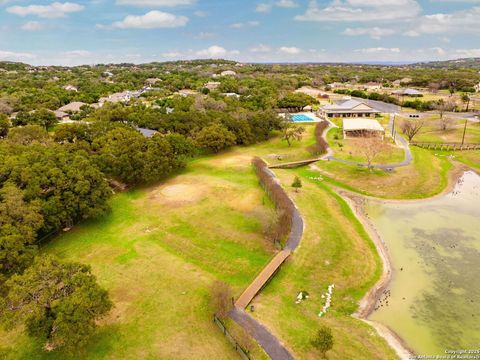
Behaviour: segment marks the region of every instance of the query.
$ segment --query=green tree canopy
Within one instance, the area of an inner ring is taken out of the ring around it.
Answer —
[[[6,282],[7,294],[0,302],[1,315],[2,321],[9,329],[20,324],[25,326],[28,335],[43,340],[45,349],[51,350],[61,347],[76,349],[85,344],[89,337],[96,328],[96,321],[108,312],[112,306],[108,293],[97,284],[95,276],[91,272],[90,267],[77,263],[70,263],[62,262],[52,257],[46,256],[36,258],[32,266],[25,270],[23,274],[13,276]]]
[[[216,153],[223,149],[224,149],[235,144],[235,135],[224,126],[220,124],[214,124],[209,126],[202,129],[197,135],[196,140],[196,144],[201,148],[210,150]]]
[[[40,213],[40,205],[39,201],[25,202],[23,194],[17,187],[10,183],[8,183],[0,189],[0,284],[2,281],[1,277],[7,277],[17,272],[21,271],[31,263],[35,249],[33,245],[35,241],[37,232],[41,227],[43,223],[43,219]]]

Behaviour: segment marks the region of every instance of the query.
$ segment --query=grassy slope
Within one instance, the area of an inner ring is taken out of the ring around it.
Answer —
[[[366,157],[360,152],[361,139],[343,139],[343,134],[341,129],[333,128],[328,131],[327,140],[334,152],[334,157],[351,161],[366,162]],[[384,143],[388,145],[388,150],[381,153],[376,157],[373,163],[375,164],[396,163],[404,160],[405,154],[403,148],[394,145],[392,138],[387,137]]]
[[[325,176],[326,180],[335,185],[368,195],[384,198],[401,199],[427,198],[439,193],[447,186],[448,180],[448,172],[452,166],[448,160],[443,156],[436,156],[430,151],[414,147],[411,148],[414,158],[413,163],[409,166],[396,169],[394,173],[386,173],[381,170],[375,170],[371,171],[365,168],[348,165],[332,161],[328,162],[316,162],[321,174]]]
[[[439,142],[441,143],[446,142],[457,143],[461,143],[463,135],[464,127],[464,120],[454,120],[454,127],[444,131],[439,130],[437,124],[427,123],[427,124],[414,139],[414,141],[419,142]],[[468,122],[465,137],[465,143],[480,143],[480,125]]]
[[[255,301],[255,316],[268,325],[292,350],[299,359],[318,359],[321,355],[309,344],[319,324],[326,324],[333,329],[335,345],[328,355],[328,359],[393,359],[397,357],[383,339],[370,326],[349,316],[356,308],[356,303],[379,278],[381,270],[381,263],[373,244],[345,202],[336,195],[325,185],[308,178],[318,176],[315,172],[304,169],[294,171],[282,170],[276,171],[283,184],[290,184],[295,174],[302,176],[304,185],[299,194],[289,191],[305,219],[305,232],[300,247]],[[335,284],[331,309],[324,318],[317,316],[325,301],[320,297],[331,283]],[[296,295],[303,290],[308,291],[311,297],[300,304],[295,304]]]
[[[262,237],[263,228],[272,215],[272,210],[250,167],[229,155],[194,162],[185,173],[157,187],[116,195],[112,202],[113,213],[105,218],[82,224],[51,242],[44,251],[56,254],[66,259],[90,264],[101,285],[109,290],[115,307],[97,334],[79,357],[93,359],[135,359],[139,358],[190,359],[235,358],[235,352],[211,320],[212,311],[209,307],[209,287],[213,280],[220,279],[231,284],[237,296],[271,257],[272,250]],[[46,354],[38,350],[39,346],[20,334],[18,330],[1,336],[0,347],[13,347],[12,359],[63,359],[65,354]]]

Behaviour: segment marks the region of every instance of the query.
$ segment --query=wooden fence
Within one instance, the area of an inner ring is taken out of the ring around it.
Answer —
[[[235,339],[230,333],[227,329],[226,327],[220,319],[214,314],[213,319],[216,325],[220,328],[222,332],[229,341],[234,347],[235,349],[243,360],[250,360],[250,358],[246,351],[243,348]]]
[[[456,151],[471,150],[476,150],[480,149],[480,144],[476,144],[468,143],[464,144],[458,143],[444,143],[424,142],[411,142],[410,145],[411,145],[427,149],[440,150],[452,150]]]

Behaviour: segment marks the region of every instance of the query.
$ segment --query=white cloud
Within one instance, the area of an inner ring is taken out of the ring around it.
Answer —
[[[81,58],[91,57],[92,55],[93,54],[89,51],[85,50],[74,50],[65,52],[64,53],[63,55],[67,57],[83,57]]]
[[[17,6],[11,6],[6,9],[7,12],[21,16],[34,15],[44,18],[56,18],[65,17],[69,13],[81,11],[85,8],[83,7],[85,6],[75,3],[66,2],[64,3],[55,2],[48,5],[39,5]]]
[[[210,46],[209,48],[201,50],[196,52],[196,55],[203,57],[208,57],[219,58],[224,56],[227,55],[227,50],[221,46],[215,45],[214,46]]]
[[[129,29],[133,28],[144,29],[167,28],[173,28],[185,26],[189,20],[186,16],[179,16],[169,13],[158,11],[151,11],[143,15],[139,16],[133,15],[128,15],[121,21],[114,22],[111,26],[107,26],[99,25],[100,28],[108,28]]]
[[[173,7],[181,5],[189,5],[193,4],[196,0],[116,0],[116,4],[119,5],[143,6],[156,7]]]
[[[246,21],[248,22],[243,22],[235,23],[230,26],[233,28],[248,28],[255,27],[259,25],[259,22],[257,21]]]
[[[480,48],[476,48],[472,49],[458,49],[454,50],[453,55],[454,53],[454,58],[459,58],[457,57],[465,58],[476,57],[480,57]]]
[[[434,47],[429,49],[431,50],[437,54],[441,56],[442,56],[446,54],[446,51],[442,48],[438,47]]]
[[[286,47],[284,46],[279,48],[279,52],[286,54],[293,55],[299,54],[301,51],[302,50],[296,47]]]
[[[373,48],[369,48],[355,49],[354,52],[365,54],[376,54],[395,53],[400,53],[400,49],[398,48],[393,48],[375,47],[371,47]]]
[[[256,6],[256,12],[265,13],[267,13],[271,11],[273,5],[265,3],[261,3]]]
[[[34,55],[30,53],[16,52],[8,51],[4,51],[0,50],[0,59],[3,60],[18,60],[31,59],[35,57]]]
[[[298,7],[298,5],[295,1],[291,0],[278,0],[274,3],[275,5],[276,6],[286,8],[294,8]]]
[[[256,12],[264,13],[268,13],[272,10],[274,6],[284,8],[297,8],[299,5],[293,0],[276,0],[276,1],[265,3],[261,3],[257,4],[256,8]]]
[[[257,53],[266,53],[271,51],[271,47],[268,46],[263,44],[259,44],[258,46],[255,46],[249,49],[250,52]]]
[[[416,22],[414,28],[406,34],[412,36],[422,34],[435,34],[468,33],[473,33],[477,34],[480,33],[480,7],[472,7],[474,8],[459,11],[447,14],[440,13],[422,16]]]
[[[27,31],[37,31],[41,30],[45,28],[45,25],[42,23],[35,21],[29,21],[21,26],[21,29]]]
[[[179,52],[174,51],[163,53],[160,55],[166,58],[182,58],[183,56],[183,54]]]
[[[414,18],[421,12],[421,8],[416,0],[333,0],[330,4],[325,7],[319,7],[316,0],[311,0],[305,14],[296,16],[295,19],[299,21],[325,21],[358,22],[381,21],[401,20]]]
[[[373,28],[347,28],[343,33],[344,35],[353,36],[358,36],[367,35],[371,37],[373,39],[378,40],[382,37],[391,35],[395,34],[395,30],[391,28],[390,28],[371,27]]]

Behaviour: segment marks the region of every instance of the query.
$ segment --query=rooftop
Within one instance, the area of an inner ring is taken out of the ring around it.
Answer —
[[[357,118],[355,119],[344,119],[343,122],[343,127],[344,131],[369,130],[370,131],[379,131],[384,132],[385,130],[377,120],[365,119]]]

